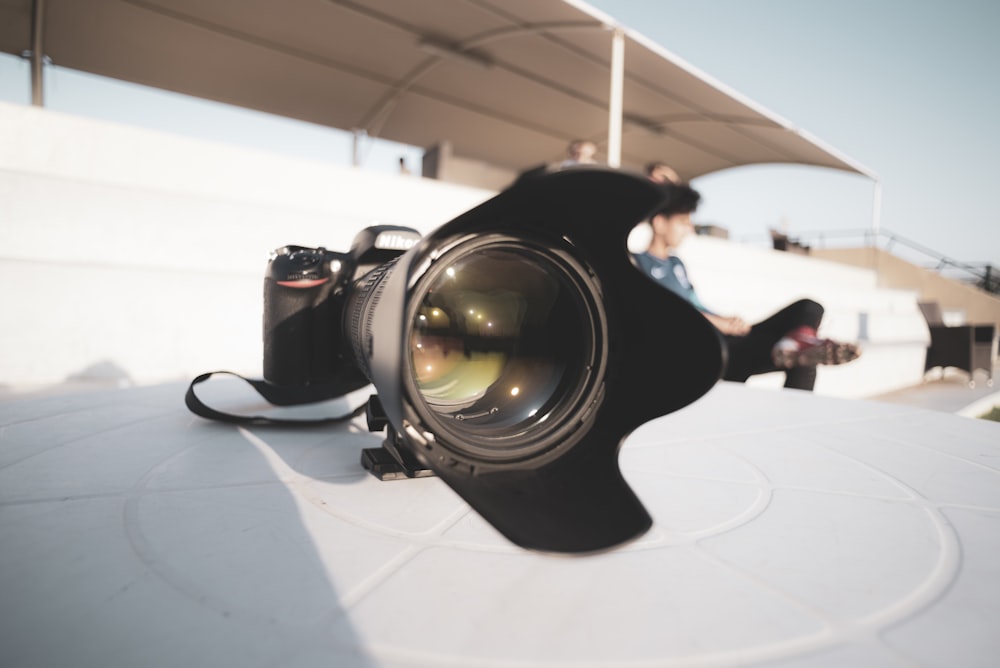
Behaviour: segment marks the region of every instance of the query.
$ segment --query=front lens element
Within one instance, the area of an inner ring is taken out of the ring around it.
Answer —
[[[572,408],[591,381],[596,353],[595,334],[600,319],[596,302],[582,287],[583,272],[542,249],[511,244],[481,244],[466,253],[454,252],[440,259],[426,280],[412,323],[410,343],[410,368],[417,391],[438,423],[465,443],[497,455],[522,449],[542,433],[557,426],[558,416]]]

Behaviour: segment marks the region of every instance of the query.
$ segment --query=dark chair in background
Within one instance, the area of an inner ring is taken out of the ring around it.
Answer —
[[[783,251],[801,254],[809,254],[809,246],[804,245],[797,239],[793,239],[784,233],[772,228],[769,231],[772,239],[772,243],[774,250]]]
[[[973,372],[977,369],[984,369],[988,375],[987,386],[993,386],[992,373],[993,364],[992,355],[994,338],[996,334],[995,324],[948,326],[944,324],[940,306],[935,301],[918,304],[930,329],[931,341],[926,353],[925,371],[938,367],[956,367],[969,373],[969,385],[974,387]]]

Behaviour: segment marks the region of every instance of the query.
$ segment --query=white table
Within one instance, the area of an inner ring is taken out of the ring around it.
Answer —
[[[381,483],[359,467],[359,451],[381,443],[360,421],[340,428],[244,429],[203,421],[184,409],[182,384],[3,403],[0,413],[0,665],[13,667],[414,666],[616,666],[992,666],[1000,663],[1000,425],[930,411],[721,384],[694,406],[641,427],[628,439],[620,459],[627,478],[656,520],[653,530],[633,544],[597,556],[565,557],[528,553],[506,542],[436,478]],[[254,401],[236,384],[213,381],[212,400],[248,406]]]

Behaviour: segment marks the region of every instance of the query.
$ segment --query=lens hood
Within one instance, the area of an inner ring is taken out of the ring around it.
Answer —
[[[634,267],[627,249],[628,233],[664,201],[667,191],[637,174],[601,168],[575,168],[526,179],[434,231],[401,256],[368,275],[353,327],[355,347],[401,445],[439,476],[475,510],[515,544],[540,551],[583,553],[610,548],[644,534],[652,520],[624,479],[618,465],[618,451],[625,437],[641,424],[693,402],[715,385],[724,367],[720,334],[688,302],[655,284]]]

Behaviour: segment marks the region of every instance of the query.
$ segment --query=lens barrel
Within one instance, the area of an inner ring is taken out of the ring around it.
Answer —
[[[463,240],[440,255],[415,284],[407,313],[408,369],[404,378],[416,411],[441,443],[457,456],[484,463],[517,462],[573,445],[576,428],[597,403],[605,356],[606,321],[597,285],[580,263],[554,245],[500,235],[486,235]]]
[[[403,321],[402,388],[425,431],[434,435],[435,442],[468,463],[501,465],[554,454],[573,445],[575,433],[597,407],[606,355],[606,319],[598,288],[589,271],[564,248],[520,237],[493,234],[457,240],[445,246],[412,283]],[[346,309],[357,364],[370,372],[375,338],[374,316],[397,263],[392,261],[359,280]]]

